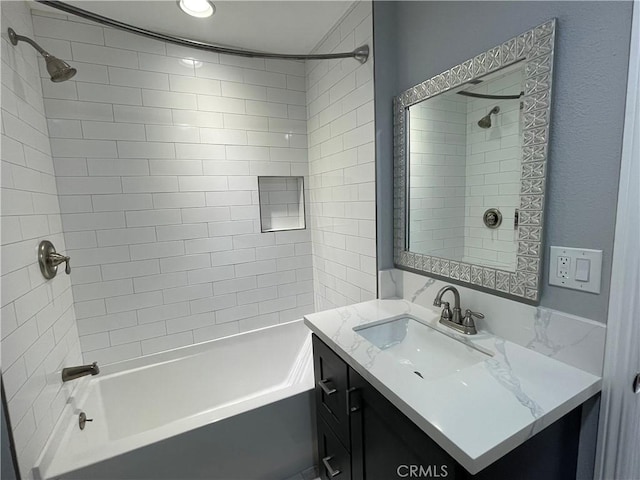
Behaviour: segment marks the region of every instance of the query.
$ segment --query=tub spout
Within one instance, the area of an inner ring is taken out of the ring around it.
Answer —
[[[62,381],[64,382],[82,377],[88,375],[97,375],[100,371],[96,361],[91,364],[87,365],[79,366],[63,368],[62,373]]]

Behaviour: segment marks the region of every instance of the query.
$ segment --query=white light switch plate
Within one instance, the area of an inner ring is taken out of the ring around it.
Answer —
[[[601,285],[602,250],[583,249],[575,248],[550,246],[550,255],[549,284],[594,293],[600,293]]]

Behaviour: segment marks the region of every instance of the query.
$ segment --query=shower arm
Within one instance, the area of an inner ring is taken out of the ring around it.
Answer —
[[[350,52],[322,54],[283,54],[262,52],[224,47],[152,31],[112,19],[57,0],[35,0],[36,2],[97,23],[142,36],[182,46],[194,48],[200,50],[232,55],[255,58],[271,58],[301,60],[318,60],[348,58],[353,58],[363,64],[368,60],[370,51],[368,45],[363,45]]]
[[[35,49],[45,58],[51,55],[41,47],[34,41],[28,37],[17,34],[11,27],[8,30],[9,39],[13,46],[17,45],[19,41],[23,41],[31,45]]]

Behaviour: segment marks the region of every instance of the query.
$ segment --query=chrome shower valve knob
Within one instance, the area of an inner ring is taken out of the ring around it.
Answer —
[[[65,263],[65,272],[68,276],[71,272],[70,261],[70,257],[57,253],[55,248],[52,243],[44,239],[39,245],[38,250],[38,260],[41,272],[46,279],[51,279],[55,277],[57,273],[58,267],[60,264]]]

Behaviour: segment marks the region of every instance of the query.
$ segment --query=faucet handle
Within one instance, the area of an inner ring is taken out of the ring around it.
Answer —
[[[450,308],[450,306],[449,302],[440,302],[443,307],[443,309],[441,315],[441,320],[452,320],[453,314]]]
[[[467,318],[471,319],[471,317],[475,317],[479,319],[483,319],[485,318],[484,314],[483,314],[479,312],[474,312],[469,309],[466,309],[464,319],[468,319]]]
[[[486,318],[483,314],[478,312],[474,312],[469,309],[466,309],[464,317],[462,321],[462,326],[465,330],[464,334],[465,333],[470,334],[476,334],[477,331],[473,317],[480,319]]]

